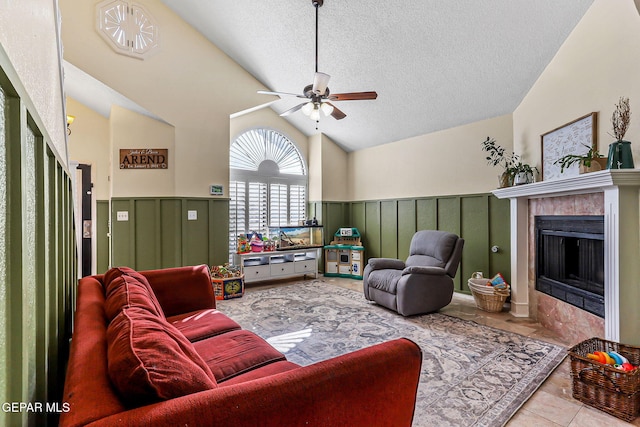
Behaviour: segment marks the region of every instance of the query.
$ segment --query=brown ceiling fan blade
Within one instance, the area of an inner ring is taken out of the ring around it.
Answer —
[[[299,94],[280,92],[259,90],[257,93],[262,94],[268,95],[285,96],[293,96],[301,98],[306,98],[306,96]]]
[[[334,105],[328,102],[325,103],[333,107],[332,113],[331,111],[331,116],[335,118],[336,120],[340,120],[346,117],[346,114]]]
[[[377,98],[377,93],[374,91],[369,91],[367,92],[358,92],[348,93],[332,94],[327,98],[333,101],[358,100],[373,100]]]
[[[296,112],[300,110],[307,102],[305,102],[300,104],[299,104],[287,110],[280,114],[280,116],[287,116]]]

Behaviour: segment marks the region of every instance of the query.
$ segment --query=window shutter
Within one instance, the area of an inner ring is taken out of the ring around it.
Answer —
[[[248,204],[248,228],[247,232],[252,231],[260,233],[267,233],[267,212],[268,208],[267,199],[267,184],[262,182],[250,182],[248,186],[249,187]]]
[[[290,210],[289,217],[290,219],[289,224],[298,224],[302,221],[306,219],[306,187],[301,185],[290,185],[290,199],[289,206]]]
[[[287,215],[288,211],[287,188],[287,184],[271,184],[270,189],[270,225],[275,225],[279,226],[288,225]]]

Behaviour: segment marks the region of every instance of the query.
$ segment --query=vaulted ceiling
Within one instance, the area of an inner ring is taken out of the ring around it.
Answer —
[[[319,71],[332,75],[329,87],[332,93],[376,90],[378,100],[335,102],[348,117],[340,121],[322,117],[318,125],[300,112],[287,116],[287,120],[308,135],[321,131],[349,151],[395,141],[513,112],[594,0],[376,0],[325,0],[319,11]],[[305,86],[313,82],[315,54],[315,8],[310,0],[253,1],[249,0],[163,0],[163,2],[271,90],[300,94]],[[300,103],[300,98],[284,97],[270,106],[280,113]],[[265,94],[265,102],[276,98]]]

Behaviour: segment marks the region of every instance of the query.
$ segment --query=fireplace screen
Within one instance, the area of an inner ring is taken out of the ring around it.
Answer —
[[[539,216],[535,218],[536,242],[536,290],[544,293],[604,318],[604,216]]]

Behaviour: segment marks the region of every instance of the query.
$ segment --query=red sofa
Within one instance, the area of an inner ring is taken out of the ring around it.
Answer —
[[[260,337],[243,329],[234,321],[217,310],[208,269],[205,265],[139,272],[126,268],[115,268],[102,275],[82,278],[78,285],[74,328],[63,398],[70,410],[60,417],[60,426],[162,426],[166,425],[185,426],[411,426],[422,359],[420,347],[406,339],[394,340],[304,367],[292,363]]]

